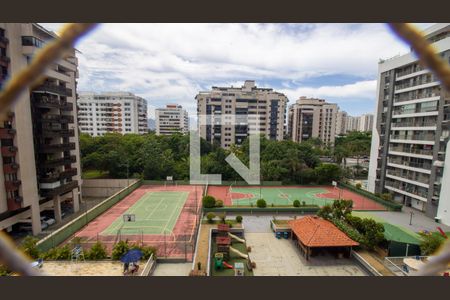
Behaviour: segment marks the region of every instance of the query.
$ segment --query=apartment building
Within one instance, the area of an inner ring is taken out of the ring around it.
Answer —
[[[169,104],[164,108],[158,108],[155,110],[156,118],[156,135],[171,135],[175,133],[187,134],[189,130],[189,120],[187,110],[183,109],[181,105],[173,104]]]
[[[373,126],[374,116],[373,114],[364,114],[360,116],[359,115],[358,129],[357,131],[363,132],[367,132],[372,131]]]
[[[296,142],[301,142],[311,138],[318,138],[325,144],[331,145],[334,144],[336,131],[338,106],[333,103],[329,103],[322,99],[300,97],[296,102],[289,107],[289,112],[288,131],[291,139]]]
[[[233,144],[240,145],[252,130],[259,128],[259,132],[272,140],[282,140],[284,135],[285,127],[287,98],[284,94],[277,92],[270,88],[260,88],[255,85],[255,81],[247,80],[242,87],[212,87],[212,90],[200,92],[195,98],[197,101],[197,113],[200,121],[201,116],[205,116],[207,124],[203,124],[199,123],[200,136],[209,142],[217,144],[224,148],[228,148]]]
[[[147,104],[146,100],[131,93],[127,92],[114,92],[98,93],[84,92],[79,94],[78,99],[78,125],[82,133],[87,133],[92,136],[100,136],[109,133],[114,133],[129,134],[127,133],[142,134],[147,133],[148,129],[147,110]]]
[[[378,79],[376,123],[373,132],[368,187],[370,191],[381,193],[388,192],[392,194],[395,200],[424,212],[429,216],[437,219],[450,226],[450,185],[444,182],[450,182],[450,158],[446,150],[449,142],[450,120],[450,93],[444,90],[436,76],[418,62],[416,56],[412,53],[379,62]],[[434,25],[423,32],[432,43],[435,49],[446,62],[450,62],[450,23]]]
[[[79,211],[80,169],[79,144],[78,131],[75,123],[77,118],[76,97],[77,60],[74,48],[65,54],[64,58],[53,64],[40,83],[28,89],[7,112],[0,114],[0,139],[1,149],[0,162],[3,166],[0,170],[0,230],[10,231],[18,223],[31,223],[33,235],[42,231],[41,210],[53,209],[57,223],[61,220],[61,203],[65,202],[73,207],[74,212]],[[1,68],[0,87],[11,77],[27,66],[34,55],[44,44],[56,38],[55,34],[34,23],[0,23],[0,64]]]
[[[347,112],[338,110],[336,117],[336,135],[342,135],[346,133],[347,131],[346,129],[348,116]]]

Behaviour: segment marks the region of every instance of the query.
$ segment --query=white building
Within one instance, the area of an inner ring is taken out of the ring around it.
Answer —
[[[377,96],[377,108],[375,125],[373,129],[371,155],[369,173],[368,189],[373,192],[383,193],[388,192],[394,196],[394,200],[422,211],[445,224],[450,225],[450,166],[450,158],[447,150],[449,141],[450,123],[450,93],[442,87],[437,77],[419,63],[414,52],[379,62]],[[424,34],[447,64],[450,60],[450,23],[435,25],[425,30]]]
[[[81,132],[90,134],[92,136],[97,136],[115,132],[123,134],[133,133],[138,134],[143,134],[147,132],[147,105],[146,100],[131,93],[125,92],[109,92],[105,93],[80,93],[78,100],[78,125]]]
[[[164,108],[158,108],[155,110],[156,118],[156,135],[170,135],[176,133],[180,133],[184,134],[188,133],[189,129],[189,120],[187,110],[183,109],[181,105],[173,104],[169,104]]]
[[[311,138],[318,138],[325,144],[331,145],[335,143],[335,139],[337,120],[337,114],[338,108],[337,104],[329,103],[322,99],[309,98],[305,97],[300,97],[296,102],[289,107],[289,113],[288,130],[291,140],[298,142],[304,141]]]
[[[239,145],[247,138],[250,130],[259,127],[260,133],[265,135],[268,139],[282,141],[285,128],[287,98],[284,94],[277,92],[270,88],[260,88],[255,85],[255,81],[250,80],[246,80],[242,87],[212,87],[212,90],[200,92],[196,97],[197,103],[197,110],[198,116],[206,116],[210,121],[213,120],[223,119],[225,124],[229,123],[229,125],[215,125],[215,122],[199,126],[200,136],[209,142],[216,143],[224,148],[229,148],[232,144]],[[232,124],[226,120],[231,120],[233,115],[239,120],[239,124]]]

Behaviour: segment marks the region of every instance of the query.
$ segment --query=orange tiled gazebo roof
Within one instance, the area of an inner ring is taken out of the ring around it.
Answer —
[[[332,223],[328,221],[315,216],[307,216],[300,219],[290,221],[289,224],[293,232],[302,243],[303,244],[308,247],[335,247],[358,246],[358,242],[354,241]]]

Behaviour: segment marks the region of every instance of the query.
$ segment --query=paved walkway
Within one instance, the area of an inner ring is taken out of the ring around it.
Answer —
[[[415,232],[418,232],[422,230],[437,231],[438,226],[442,228],[446,232],[450,231],[450,226],[445,226],[447,225],[437,223],[432,219],[424,214],[424,213],[412,208],[404,206],[401,212],[388,211],[378,212],[372,211],[363,213],[370,214],[380,217],[386,220],[387,222],[407,228]],[[413,212],[412,221],[412,225],[410,225],[411,212]]]
[[[192,267],[192,263],[157,263],[155,270],[152,276],[188,276],[190,271]]]
[[[245,236],[247,241],[247,245],[251,247],[250,257],[256,264],[254,271],[254,276],[366,276],[367,274],[357,263],[350,259],[336,259],[329,255],[313,257],[308,261],[303,258],[299,251],[291,240],[281,239],[276,239],[273,233],[254,232],[250,233],[246,231]]]

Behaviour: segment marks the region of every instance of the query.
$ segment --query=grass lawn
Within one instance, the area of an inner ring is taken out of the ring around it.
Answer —
[[[105,178],[108,176],[108,172],[103,171],[99,170],[85,170],[84,172],[83,170],[82,177],[84,179],[94,179]]]

